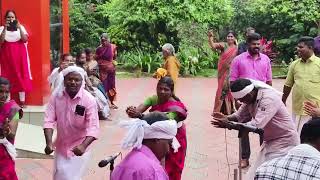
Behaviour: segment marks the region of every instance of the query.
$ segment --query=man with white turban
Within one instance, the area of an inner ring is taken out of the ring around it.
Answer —
[[[74,63],[72,55],[68,53],[66,53],[62,55],[59,63],[59,67],[53,69],[49,77],[48,76],[48,81],[50,85],[51,89],[52,93],[56,87],[63,81],[63,76],[61,72],[63,69],[67,68],[70,64]]]
[[[44,125],[44,132],[46,143],[45,153],[50,154],[55,151],[54,169],[53,180],[79,180],[84,175],[87,164],[90,158],[90,149],[89,147],[92,142],[97,139],[99,130],[99,121],[96,102],[94,97],[89,92],[84,89],[84,75],[85,73],[83,69],[75,66],[70,66],[62,71],[64,80],[55,90],[49,101],[45,112]],[[57,128],[57,137],[54,143],[52,141],[53,129]]]
[[[122,161],[115,169],[112,173],[111,178],[113,180],[140,180],[144,179],[157,180],[170,180],[164,168],[160,163],[169,151],[170,143],[176,151],[179,147],[179,143],[175,138],[177,131],[177,122],[172,120],[161,119],[157,112],[152,112],[148,118],[150,120],[146,120],[134,119],[129,121],[125,121],[120,123],[121,126],[128,129],[128,132],[124,139],[122,143],[122,148],[126,149],[129,148],[133,148],[132,150]]]
[[[299,144],[298,132],[295,129],[295,125],[281,98],[281,93],[265,83],[258,81],[246,79],[238,79],[230,86],[231,92],[233,97],[243,103],[238,111],[237,111],[231,115],[227,116],[220,113],[214,113],[212,124],[219,128],[234,128],[243,124],[264,130],[262,146],[255,163],[249,170],[245,179],[253,179],[255,171],[263,162],[286,155],[289,150]],[[240,123],[233,123],[230,121],[235,121]]]

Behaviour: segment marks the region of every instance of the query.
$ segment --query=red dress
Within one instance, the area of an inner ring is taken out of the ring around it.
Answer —
[[[1,72],[1,76],[6,78],[10,81],[11,87],[11,93],[24,92],[31,92],[32,86],[30,68],[29,60],[26,43],[21,41],[20,31],[7,31],[6,33],[5,42],[1,45],[0,50],[0,58]],[[0,28],[0,33],[4,30],[2,25]],[[23,32],[27,35],[27,33],[22,25]]]
[[[0,180],[18,180],[15,169],[15,162],[11,157],[7,151],[5,146],[1,144],[0,145]],[[16,102],[12,100],[4,104],[0,109],[0,123],[3,124],[5,120],[11,116],[10,113],[14,112],[12,111],[13,107],[16,111],[17,110],[21,108],[15,103]],[[12,144],[15,142],[11,142]]]
[[[180,128],[178,128],[176,136],[177,139],[180,144],[180,149],[179,147],[178,152],[174,152],[173,148],[170,148],[170,153],[166,156],[165,161],[165,168],[170,180],[181,180],[181,178],[182,172],[184,168],[185,160],[187,149],[187,143],[186,128],[184,123]],[[183,103],[182,102],[174,101],[168,101],[167,103],[154,105],[150,110],[150,112],[154,111],[167,112],[175,112],[178,116],[180,120],[185,120],[187,117],[187,110]]]

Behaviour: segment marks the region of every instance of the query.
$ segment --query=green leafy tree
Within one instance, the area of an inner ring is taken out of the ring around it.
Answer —
[[[99,45],[99,37],[101,33],[105,32],[108,27],[109,23],[108,19],[104,17],[98,4],[103,4],[107,2],[106,0],[69,0],[70,8],[70,24],[71,46],[72,50],[74,53],[88,47],[94,48]]]
[[[233,5],[237,10],[232,22],[232,27],[235,27],[239,31],[243,32],[246,27],[250,26],[255,27],[258,32],[269,39],[272,39],[275,43],[276,48],[280,53],[279,59],[281,60],[290,61],[294,56],[294,54],[296,43],[299,37],[308,35],[309,36],[315,36],[320,29],[320,0],[271,0],[267,1],[261,0],[233,0]]]
[[[269,34],[274,38],[279,50],[282,54],[283,59],[287,60],[287,61],[293,58],[296,44],[299,37],[304,36],[311,36],[313,37],[317,35],[317,32],[320,28],[320,2],[317,0],[306,0],[302,1],[294,0],[288,1],[273,0],[268,6],[272,15],[273,23],[271,27],[273,31]]]
[[[101,6],[102,9],[104,9],[103,13],[110,21],[110,26],[108,30],[113,40],[119,45],[125,49],[129,49],[134,47],[138,47],[154,51],[159,50],[160,45],[168,41],[178,47],[182,39],[189,38],[191,36],[179,36],[179,31],[187,31],[191,23],[195,23],[203,29],[203,26],[207,28],[209,24],[213,26],[222,26],[227,24],[231,19],[233,12],[230,1],[226,0],[196,0],[192,1],[182,0],[164,0],[160,1],[154,0],[138,0],[134,1],[124,0],[112,0]],[[202,37],[206,32],[201,32]],[[198,33],[196,37],[200,37]]]

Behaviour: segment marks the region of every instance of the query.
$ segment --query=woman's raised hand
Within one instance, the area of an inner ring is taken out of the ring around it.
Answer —
[[[213,30],[209,30],[207,33],[208,37],[214,37],[214,35]]]
[[[5,26],[6,28],[10,27],[10,21],[6,21]]]
[[[126,112],[130,118],[137,118],[141,117],[141,113],[136,110],[136,107],[132,106],[129,106],[126,110]]]
[[[17,23],[17,28],[20,29],[21,27],[21,25],[19,21],[17,20],[16,19]]]

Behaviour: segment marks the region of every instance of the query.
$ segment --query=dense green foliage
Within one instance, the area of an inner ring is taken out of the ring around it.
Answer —
[[[320,24],[320,5],[319,0],[225,0],[139,0],[133,1],[125,0],[71,0],[70,5],[71,31],[71,46],[74,53],[86,47],[96,48],[99,43],[99,35],[103,32],[108,32],[113,43],[117,44],[119,51],[119,60],[125,69],[139,69],[146,72],[152,72],[163,63],[160,55],[161,45],[167,42],[171,43],[175,46],[177,53],[182,65],[181,74],[196,74],[202,69],[215,67],[218,57],[217,53],[211,51],[208,47],[206,32],[209,28],[213,28],[220,36],[220,40],[224,40],[226,30],[232,29],[240,33],[239,40],[243,39],[243,33],[246,27],[250,26],[255,27],[260,34],[265,38],[273,40],[275,46],[275,50],[279,52],[278,60],[287,62],[294,57],[294,49],[298,38],[304,35],[315,36],[319,32]],[[194,61],[196,58],[198,62]]]
[[[209,24],[217,26],[222,25],[226,25],[229,21],[232,15],[231,6],[224,3],[229,1],[221,0],[194,0],[192,4],[188,1],[174,0],[164,0],[160,1],[154,0],[139,0],[135,1],[121,0],[114,0],[109,3],[102,5],[103,14],[110,20],[110,26],[108,29],[109,34],[118,45],[126,49],[137,47],[154,51],[159,50],[161,45],[167,42],[174,44],[178,48],[181,41],[185,38],[190,38],[184,32],[191,27],[195,25],[202,29]],[[197,37],[199,32],[192,33]],[[202,35],[206,34],[202,31]]]
[[[105,32],[108,27],[109,23],[109,19],[104,17],[103,12],[99,9],[100,5],[108,1],[104,0],[71,0],[69,2],[70,10],[69,15],[70,13],[70,21],[71,41],[70,45],[74,53],[88,47],[94,48],[99,45],[99,37],[101,33]]]
[[[289,60],[294,57],[294,53],[297,40],[302,36],[311,36],[313,37],[320,33],[320,0],[271,0],[267,1],[263,0],[233,0],[234,6],[237,10],[233,19],[232,26],[235,29],[239,31],[244,31],[245,28],[249,26],[255,27],[258,32],[268,39],[272,39],[275,43],[276,50],[280,52],[279,60],[291,61]]]

